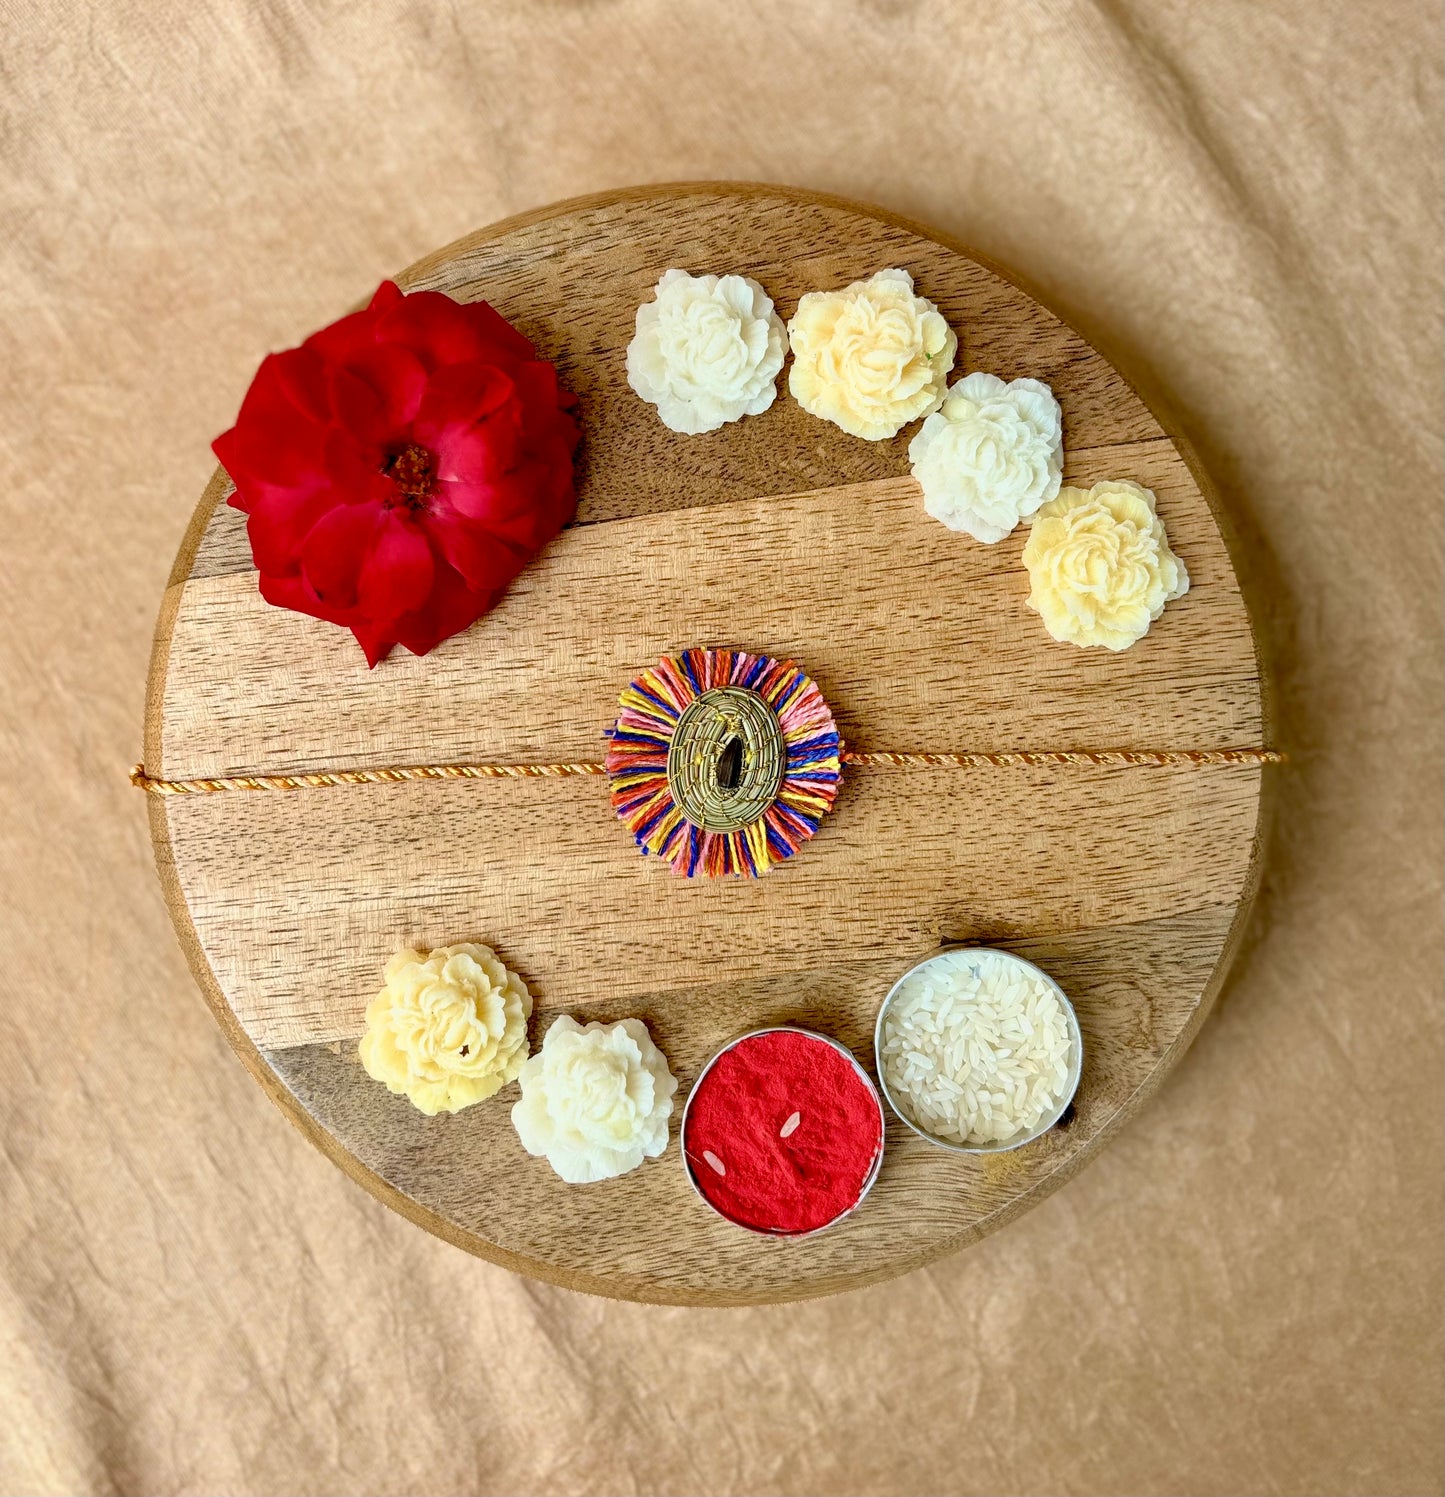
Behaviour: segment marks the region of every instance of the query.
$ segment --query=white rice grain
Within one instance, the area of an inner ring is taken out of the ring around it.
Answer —
[[[1031,1130],[1056,1110],[1069,1076],[1071,1036],[1067,1015],[1053,987],[1034,972],[1005,954],[960,950],[937,957],[899,987],[884,1018],[880,1058],[889,1092],[902,1111],[921,1129],[946,1141],[969,1145],[1002,1143]]]

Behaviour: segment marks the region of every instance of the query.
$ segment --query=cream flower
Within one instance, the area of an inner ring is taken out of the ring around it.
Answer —
[[[676,1082],[642,1022],[631,1018],[609,1025],[592,1022],[583,1027],[567,1016],[561,1016],[549,1027],[541,1047],[520,1071],[521,1098],[512,1108],[512,1121],[527,1153],[546,1157],[556,1173],[568,1183],[589,1183],[624,1174],[665,1150]]]
[[[957,337],[932,302],[914,295],[911,274],[891,268],[839,291],[805,293],[787,329],[795,360],[789,374],[789,390],[805,411],[833,422],[851,434],[873,441],[894,436],[906,423],[937,410],[944,399],[945,384],[957,350]]]
[[[638,308],[635,334],[627,350],[627,378],[635,393],[656,406],[667,428],[686,435],[714,431],[726,423],[766,411],[776,398],[776,380],[784,359],[784,325],[758,282],[738,275],[696,277],[672,268],[659,279],[654,299]]]
[[[951,529],[991,545],[1003,539],[1017,524],[1059,493],[1062,469],[1061,409],[1047,386],[1033,379],[1017,379],[1008,383],[988,373],[974,372],[951,387],[940,410],[928,417],[909,445],[910,469],[923,488],[925,511]]]
[[[367,1074],[408,1099],[423,1113],[454,1112],[490,1096],[518,1075],[528,1055],[527,1022],[533,1003],[525,984],[485,945],[464,943],[423,954],[410,948],[393,956],[385,968],[385,985],[366,1008],[367,1029],[358,1049]]]
[[[1050,634],[1057,640],[1119,651],[1138,641],[1161,614],[1166,603],[1185,594],[1190,584],[1184,565],[1170,550],[1162,521],[1157,517],[1154,493],[1129,481],[1104,481],[1087,490],[1065,488],[1037,512],[1022,558],[1032,580],[1028,604],[1040,614]]]

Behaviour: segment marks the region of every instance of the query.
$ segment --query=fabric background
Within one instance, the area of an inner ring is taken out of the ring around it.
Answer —
[[[1004,6],[900,0],[514,0],[483,4],[5,0],[0,5],[0,753],[3,1009],[0,1013],[0,1488],[44,1492],[1376,1493],[1441,1491],[1441,67],[1436,7],[1402,0],[1065,0]],[[850,194],[926,220],[1016,269],[1179,416],[1238,521],[1276,654],[1281,737],[1294,756],[1253,936],[1215,1016],[1166,1088],[1088,1171],[1025,1218],[962,1255],[872,1291],[785,1308],[705,1312],[620,1305],[538,1285],[462,1255],[388,1213],[303,1143],[240,1068],[193,988],[161,903],[140,799],[123,777],[138,752],[150,630],[173,553],[253,368],[431,248],[508,213],[603,186],[698,177],[767,179]]]

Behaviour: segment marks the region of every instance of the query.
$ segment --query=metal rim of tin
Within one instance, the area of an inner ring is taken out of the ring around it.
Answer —
[[[679,1131],[679,1148],[686,1177],[695,1194],[720,1219],[742,1230],[770,1238],[795,1241],[813,1237],[831,1229],[856,1212],[869,1193],[880,1172],[886,1141],[887,1115],[879,1088],[849,1048],[828,1035],[801,1025],[777,1024],[753,1029],[739,1035],[718,1049],[708,1060],[692,1084],[682,1110]],[[708,1073],[722,1056],[746,1041],[774,1032],[796,1033],[829,1045],[849,1061],[875,1101],[879,1114],[879,1139],[876,1154],[853,1204],[826,1223],[803,1232],[790,1232],[779,1229],[755,1227],[726,1215],[708,1198],[699,1185],[687,1153],[686,1142],[688,1118],[692,1101]]]
[[[968,1154],[990,1154],[1012,1151],[1036,1140],[1055,1126],[1074,1100],[1081,1079],[1083,1060],[1083,1039],[1074,1006],[1057,981],[1035,964],[1003,949],[955,943],[943,947],[914,964],[895,981],[880,1006],[874,1030],[874,1050],[880,1090],[894,1114],[913,1132],[930,1144],[950,1152]],[[882,1052],[883,1027],[886,1016],[899,990],[906,981],[920,970],[943,957],[961,952],[970,952],[1004,958],[1033,972],[1050,986],[1062,1004],[1070,1034],[1071,1059],[1064,1090],[1055,1108],[1031,1130],[1003,1141],[977,1144],[962,1144],[931,1134],[909,1116],[894,1097],[889,1087]]]

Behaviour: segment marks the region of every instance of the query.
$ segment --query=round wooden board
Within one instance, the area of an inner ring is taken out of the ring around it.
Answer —
[[[1055,1187],[1088,1158],[1179,1058],[1209,1007],[1244,920],[1260,860],[1260,768],[850,769],[835,812],[797,858],[758,881],[685,881],[635,852],[597,779],[429,783],[149,800],[165,895],[198,979],[238,1053],[288,1115],[350,1175],[413,1220],[481,1256],[567,1286],[639,1300],[715,1304],[782,1300],[843,1290],[899,1274],[979,1238]],[[1214,748],[1263,742],[1262,684],[1249,617],[1199,471],[1122,377],[1075,333],[995,268],[891,214],[810,193],[753,185],[691,184],[606,193],[530,213],[471,235],[410,268],[399,282],[491,302],[527,334],[581,398],[578,521],[520,578],[496,612],[421,660],[398,651],[372,673],[347,632],[261,603],[241,517],[218,470],[183,542],[157,627],[144,745],[149,773],[174,778],[427,762],[595,760],[623,684],[668,649],[732,645],[797,659],[820,683],[853,749]],[[848,1043],[869,1069],[875,1009],[895,976],[942,940],[1004,945],[1046,967],[1074,998],[1087,1044],[1082,1086],[1066,1124],[1019,1152],[976,1159],[945,1154],[891,1122],[882,1174],[864,1208],[833,1231],[803,1242],[767,1241],[725,1224],[692,1197],[674,1141],[662,1158],[615,1182],[570,1188],[519,1148],[508,1115],[515,1088],[453,1117],[426,1118],[367,1078],[355,1056],[364,1009],[393,950],[473,939],[493,944],[535,992],[534,1044],[555,1014],[646,1020],[686,1090],[709,1055],[743,1028],[788,1020],[816,1026]],[[986,548],[927,519],[907,467],[909,436],[868,444],[804,413],[783,390],[771,410],[705,437],[674,436],[626,386],[624,356],[636,309],[669,266],[755,276],[789,317],[800,295],[901,265],[961,336],[956,370],[1045,379],[1062,401],[1068,483],[1127,477],[1150,486],[1194,584],[1135,648],[1118,655],[1053,643],[1024,603],[1023,532]]]

